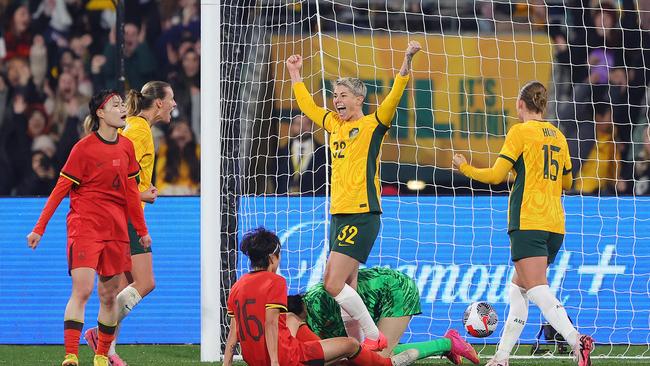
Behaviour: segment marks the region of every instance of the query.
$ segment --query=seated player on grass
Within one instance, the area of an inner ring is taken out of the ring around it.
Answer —
[[[419,290],[413,280],[401,272],[382,267],[359,269],[357,290],[375,323],[388,340],[388,346],[380,354],[387,357],[394,350],[413,316],[421,313]],[[326,291],[321,283],[312,286],[304,295],[292,295],[288,297],[290,317],[286,320],[290,329],[296,328],[297,339],[314,340],[345,336],[346,332],[337,303]],[[443,338],[430,341],[397,346],[399,351],[412,347],[419,351],[419,359],[436,355],[446,356],[452,363],[460,365],[464,356],[475,364],[479,363],[478,356],[472,346],[463,340],[456,330],[450,329]]]
[[[383,357],[361,345],[356,339],[349,337],[340,337],[322,340],[303,342],[294,337],[287,326],[287,288],[285,279],[276,273],[280,260],[281,245],[279,239],[274,233],[263,228],[259,228],[243,236],[241,251],[250,258],[252,271],[242,276],[231,289],[227,304],[228,314],[231,318],[230,329],[224,356],[223,366],[231,366],[235,347],[240,342],[243,360],[250,366],[284,366],[323,365],[346,358],[351,365],[364,366],[407,366],[416,360],[418,352],[412,348],[389,358]]]

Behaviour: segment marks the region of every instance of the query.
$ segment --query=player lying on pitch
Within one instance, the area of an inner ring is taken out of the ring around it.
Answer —
[[[447,357],[454,364],[461,365],[463,356],[477,365],[480,359],[473,347],[462,339],[456,330],[449,329],[444,337],[430,341],[396,346],[413,316],[421,313],[420,298],[418,288],[413,280],[401,272],[382,267],[359,269],[359,274],[357,291],[379,329],[387,337],[388,345],[380,354],[388,357],[395,348],[398,352],[410,348],[418,349],[419,354],[418,359],[438,355]],[[328,294],[321,283],[312,286],[304,295],[289,295],[288,300],[288,309],[290,313],[287,319],[288,326],[299,340],[316,340],[344,336],[346,332],[336,301]]]

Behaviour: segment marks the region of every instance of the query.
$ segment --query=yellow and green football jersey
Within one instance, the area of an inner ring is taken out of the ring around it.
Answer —
[[[561,234],[565,234],[565,216],[561,200],[563,175],[570,174],[572,168],[570,156],[565,136],[554,126],[548,122],[532,120],[512,126],[507,135],[499,156],[512,162],[516,177],[510,194],[508,220],[508,231],[519,230],[541,230]]]
[[[153,173],[155,154],[154,144],[152,132],[148,122],[143,118],[139,116],[131,116],[126,118],[126,126],[120,133],[129,139],[133,143],[135,150],[136,158],[141,167],[140,179],[138,187],[141,192],[145,191],[151,186]]]
[[[349,214],[375,212],[381,213],[379,174],[379,155],[384,137],[391,125],[392,120],[410,76],[397,75],[390,93],[380,105],[375,113],[363,117],[354,121],[342,121],[337,113],[322,108],[316,105],[311,95],[302,82],[293,84],[293,88],[299,107],[303,113],[319,126],[324,128],[330,135],[329,145],[331,154],[332,173],[331,184],[331,214]]]

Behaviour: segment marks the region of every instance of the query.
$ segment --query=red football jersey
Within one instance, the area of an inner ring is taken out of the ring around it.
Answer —
[[[70,193],[70,210],[67,217],[68,237],[101,240],[114,240],[129,241],[127,226],[127,207],[126,200],[128,179],[138,175],[140,168],[136,159],[133,145],[129,139],[118,134],[117,140],[113,142],[104,140],[99,134],[95,132],[81,139],[73,148],[61,172],[62,176],[76,184]]]
[[[287,313],[287,288],[285,279],[281,276],[267,271],[258,271],[245,274],[232,287],[228,301],[228,314],[235,317],[237,324],[237,336],[240,343],[244,361],[250,366],[270,366],[270,359],[267,349],[264,334],[266,308],[278,308],[282,313]],[[278,354],[280,364],[293,364],[286,361],[299,358],[298,353],[300,348],[299,341],[292,336],[286,325],[286,316],[281,314],[278,323]]]

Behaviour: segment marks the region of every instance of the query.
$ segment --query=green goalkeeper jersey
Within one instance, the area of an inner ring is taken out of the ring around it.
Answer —
[[[381,318],[390,317],[397,317],[417,315],[421,313],[419,292],[414,281],[403,273],[384,267],[359,269],[357,291],[369,311],[372,318],[376,324]],[[339,305],[325,290],[321,282],[308,290],[303,299],[307,312],[307,323],[311,330],[323,339],[347,335],[341,318]]]

